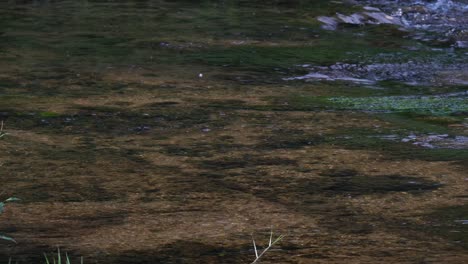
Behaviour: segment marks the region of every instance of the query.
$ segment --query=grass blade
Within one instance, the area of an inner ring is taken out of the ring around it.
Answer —
[[[280,235],[273,243],[272,245],[276,244],[278,242],[284,238],[286,236],[284,235]]]
[[[255,264],[259,262],[263,255],[271,249],[273,245],[274,245],[285,237],[286,236],[282,235],[278,236],[273,242],[273,232],[271,229],[270,233],[269,244],[266,248],[262,250],[260,254],[258,253],[255,241],[253,236],[252,234],[252,239],[254,247],[256,259],[250,264]]]
[[[46,264],[50,264],[49,260],[46,254],[47,253],[43,253],[43,254],[45,258]]]
[[[270,234],[269,246],[272,246],[272,242],[273,232],[271,229]]]
[[[13,242],[16,244],[17,244],[16,240],[15,240],[12,238],[7,236],[1,235],[0,234],[0,239],[1,239]]]
[[[11,197],[9,198],[4,201],[5,203],[8,202],[20,201],[22,199],[20,199],[16,197]]]

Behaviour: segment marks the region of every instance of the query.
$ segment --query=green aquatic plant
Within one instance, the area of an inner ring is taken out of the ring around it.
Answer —
[[[20,199],[15,197],[11,197],[2,202],[0,202],[0,214],[4,212],[4,207],[6,203],[10,202],[19,201]],[[1,239],[9,241],[16,243],[17,243],[14,239],[8,236],[7,236],[0,234],[0,239]]]
[[[58,248],[56,257],[52,257],[50,261],[46,253],[44,253],[45,262],[46,264],[50,264],[52,260],[52,263],[55,264],[63,264],[61,263],[67,264],[71,264],[70,258],[69,257],[67,253],[65,253],[65,257],[63,259],[60,250],[60,248]],[[83,264],[83,257],[80,258],[80,263]]]
[[[418,97],[414,96],[386,96],[382,97],[361,97],[357,98],[347,97],[338,97],[330,98],[329,101],[345,109],[372,111],[410,112],[435,114],[436,115],[444,115],[459,112],[463,112],[468,111],[468,97],[454,97],[432,96],[422,96]]]
[[[270,237],[268,246],[261,251],[260,252],[257,248],[257,246],[254,238],[252,234],[253,249],[254,247],[255,257],[256,257],[254,261],[250,263],[253,264],[258,263],[263,255],[271,249],[273,245],[274,245],[284,238],[284,235],[279,235],[274,241],[273,238],[273,232],[271,229],[270,233]]]

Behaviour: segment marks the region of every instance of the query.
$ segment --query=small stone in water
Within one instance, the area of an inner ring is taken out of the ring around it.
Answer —
[[[337,16],[342,22],[349,24],[357,25],[361,25],[365,23],[363,21],[364,17],[362,15],[358,14],[353,14],[348,16],[344,15],[338,13]]]
[[[458,48],[468,48],[468,41],[458,41],[455,43],[455,47]]]
[[[380,12],[381,10],[378,8],[373,7],[369,6],[366,6],[362,8],[368,11],[376,11]]]
[[[316,18],[318,19],[317,20],[323,23],[322,28],[328,30],[336,30],[338,23],[337,19],[336,19],[332,17],[320,16]]]
[[[137,132],[141,132],[150,130],[150,127],[148,126],[139,126],[133,129],[135,130],[133,131]]]

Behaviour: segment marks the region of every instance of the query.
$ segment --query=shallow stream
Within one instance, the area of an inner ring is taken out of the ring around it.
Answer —
[[[0,234],[12,237],[19,243],[0,241],[0,262],[43,263],[43,253],[67,252],[74,264],[83,256],[85,263],[251,263],[255,258],[251,234],[262,248],[268,242],[270,230],[287,236],[265,255],[263,263],[464,263],[468,258],[468,94],[467,3],[462,1],[233,1],[71,1],[0,1],[0,119],[4,122],[0,144],[0,201],[13,196],[22,200],[8,205],[0,218]],[[380,23],[384,19],[400,23]]]

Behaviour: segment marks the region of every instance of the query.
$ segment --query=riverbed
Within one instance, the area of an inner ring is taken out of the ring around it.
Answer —
[[[406,1],[400,5],[383,1],[199,1],[36,1],[0,2],[0,115],[5,135],[0,138],[0,198],[17,197],[22,201],[7,204],[0,218],[0,233],[18,241],[0,241],[0,262],[43,263],[43,253],[67,252],[73,263],[114,263],[251,263],[255,258],[251,235],[261,249],[267,245],[271,231],[285,237],[264,255],[262,263],[464,263],[468,258],[468,91],[468,50],[465,46],[467,3],[463,1]],[[370,19],[369,12],[392,23]],[[334,27],[322,21],[335,21]]]

